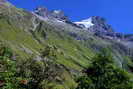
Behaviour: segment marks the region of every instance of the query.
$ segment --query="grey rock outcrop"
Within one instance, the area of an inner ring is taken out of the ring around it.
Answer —
[[[64,14],[64,12],[60,10],[56,10],[50,11],[46,8],[44,7],[39,7],[35,9],[34,13],[38,15],[43,17],[44,18],[53,19],[51,20],[55,19],[66,22],[67,21],[69,21],[68,17]]]

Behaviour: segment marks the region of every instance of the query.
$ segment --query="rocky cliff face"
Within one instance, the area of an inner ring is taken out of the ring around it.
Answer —
[[[51,11],[51,16],[53,16],[53,17],[58,19],[61,20],[68,21],[68,17],[66,16],[65,15],[63,11],[59,10],[53,10],[55,11]]]
[[[118,41],[123,40],[128,41],[126,40],[131,41],[132,41],[132,35],[128,34],[130,35],[126,34],[124,34],[113,31],[115,30],[110,26],[112,25],[107,24],[106,20],[104,18],[97,16],[93,16],[88,19],[84,20],[83,20],[80,22],[74,22],[75,24],[85,30],[85,29],[89,31],[95,35],[101,37],[102,38],[109,39],[113,39]]]
[[[38,15],[44,17],[44,18],[49,17],[50,12],[49,12],[47,8],[43,7],[39,7],[37,8],[36,8],[34,12]]]
[[[46,8],[42,7],[37,7],[39,8],[35,8],[37,9],[33,12],[36,14],[43,17],[44,18],[52,19],[56,19],[60,21],[65,21],[63,22],[67,21],[68,21],[67,15],[66,17],[64,13],[64,12],[60,10],[56,10],[50,11]]]
[[[133,43],[132,39],[133,39],[132,35],[129,34],[129,35],[124,34],[113,31],[115,30],[110,26],[112,25],[107,24],[106,20],[104,18],[97,16],[93,16],[88,19],[77,22],[74,22],[70,21],[68,17],[66,16],[65,16],[64,12],[63,12],[60,10],[49,11],[45,8],[40,8],[40,9],[41,10],[38,9],[34,12],[38,15],[44,17],[42,18],[46,18],[47,16],[48,20],[47,19],[48,23],[50,20],[50,25],[52,22],[52,25],[58,28],[62,27],[60,28],[65,29],[69,29],[68,32],[69,30],[69,35],[73,36],[76,39],[81,41],[82,40],[87,40],[91,38],[89,37],[94,36],[99,37],[104,40],[114,41],[121,45],[126,46],[127,50],[131,50],[127,48],[132,48],[131,44]],[[41,14],[42,13],[46,15],[41,15],[38,13],[35,12],[39,12],[39,10]],[[82,34],[82,36],[78,34],[81,34],[82,32],[86,32],[86,34]],[[89,35],[90,35],[90,36],[86,36]],[[42,9],[43,9],[42,11],[41,9]]]

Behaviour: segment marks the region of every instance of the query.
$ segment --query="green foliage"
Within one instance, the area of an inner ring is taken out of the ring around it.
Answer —
[[[45,63],[46,62],[37,61],[32,59],[32,58],[30,59],[29,59],[25,61],[20,61],[22,62],[18,65],[19,69],[19,70],[17,75],[22,77],[23,78],[27,79],[28,83],[25,85],[22,86],[25,87],[27,89],[34,89],[32,88],[39,89],[37,88],[41,89],[43,88],[39,88],[42,86],[40,85],[43,80],[47,78],[45,77],[48,77],[48,75],[46,75],[48,67],[47,66]]]
[[[45,57],[44,61],[42,57],[42,60],[38,60],[38,59],[34,57],[29,59],[24,60],[20,59],[21,60],[16,59],[15,55],[14,57],[10,49],[6,47],[1,47],[0,50],[0,88],[5,89],[64,89],[64,85],[62,85],[64,81],[63,80],[65,79],[61,77],[65,76],[63,74],[65,71],[61,66],[56,64],[56,63],[52,61],[48,61]],[[65,77],[68,77],[66,73]],[[46,56],[48,56],[47,54]]]
[[[105,51],[106,52],[102,51],[102,53],[98,54],[93,60],[92,64],[89,68],[85,70],[86,76],[83,76],[79,78],[77,82],[78,82],[78,87],[75,89],[133,89],[133,82],[130,81],[130,77],[128,73],[126,71],[116,67],[117,66],[114,66],[113,60],[109,52]]]
[[[0,87],[3,89],[17,89],[17,88],[19,85],[18,77],[15,76],[16,72],[16,65],[15,61],[13,61],[11,57],[12,57],[12,53],[11,53],[10,49],[9,49],[5,47],[1,47],[0,50]]]
[[[55,47],[53,47],[49,45],[47,45],[44,50],[41,51],[42,56],[41,54],[41,56],[45,58],[45,57],[49,57],[52,56],[56,57],[55,51],[58,49]]]
[[[91,79],[87,76],[83,76],[79,77],[77,81],[78,83],[78,87],[75,89],[95,89],[94,86],[94,84],[93,84]]]
[[[53,84],[55,85],[48,85],[53,82],[54,84],[56,80],[56,77],[60,76],[62,72],[62,71],[58,65],[57,65],[53,62],[42,60],[39,61],[33,58],[31,58],[24,61],[21,61],[19,65],[18,63],[18,66],[19,70],[17,76],[19,76],[28,81],[26,85],[22,85],[22,87],[25,87],[27,89],[49,89],[47,88],[54,89],[52,88],[50,87],[54,87],[57,85]],[[58,80],[59,83],[62,80]]]

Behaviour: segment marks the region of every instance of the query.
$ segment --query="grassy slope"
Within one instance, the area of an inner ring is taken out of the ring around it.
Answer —
[[[36,37],[40,39],[41,39],[42,43],[39,43],[34,37],[31,33],[25,31],[20,27],[17,25],[20,24],[27,23],[28,20],[25,20],[25,22],[19,21],[20,20],[11,19],[13,12],[12,10],[11,14],[10,14],[6,16],[2,15],[0,18],[0,41],[1,41],[6,45],[7,45],[18,55],[23,59],[26,59],[32,56],[33,55],[40,55],[40,49],[43,49],[47,46],[45,45],[56,46],[58,50],[55,52],[57,56],[56,60],[55,61],[60,64],[62,64],[71,70],[76,70],[80,71],[83,68],[87,66],[87,62],[89,62],[90,58],[94,55],[91,51],[90,49],[83,47],[85,46],[80,45],[80,43],[69,36],[65,34],[64,33],[64,38],[61,38],[58,32],[54,31],[54,29],[48,28],[47,29],[43,28],[48,36],[47,40],[43,38],[41,34],[40,36],[38,31],[36,34]],[[65,78],[64,85],[60,85],[56,84],[56,85],[58,88],[59,89],[64,89],[62,88],[68,89],[71,87],[75,86],[75,84],[70,73],[68,71],[64,71],[63,75],[61,76]],[[25,12],[21,13],[20,14],[21,10],[18,15],[18,16],[24,13]],[[17,11],[14,11],[14,15],[15,13]],[[30,52],[25,51],[27,50],[30,51]],[[0,8],[0,9],[4,9],[2,8]],[[22,19],[21,16],[20,19]],[[29,23],[31,23],[30,20]],[[31,51],[33,53],[30,53]]]

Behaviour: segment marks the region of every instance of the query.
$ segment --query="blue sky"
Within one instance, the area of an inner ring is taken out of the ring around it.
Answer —
[[[20,8],[23,8],[30,11],[34,10],[37,6],[42,6],[46,7],[50,10],[59,9],[59,10],[63,10],[66,14],[66,15],[70,17],[70,19],[74,21],[78,21],[84,19],[85,19],[91,16],[101,16],[105,18],[109,24],[111,24],[114,29],[118,32],[127,33],[133,33],[133,0],[8,0],[16,6]]]

